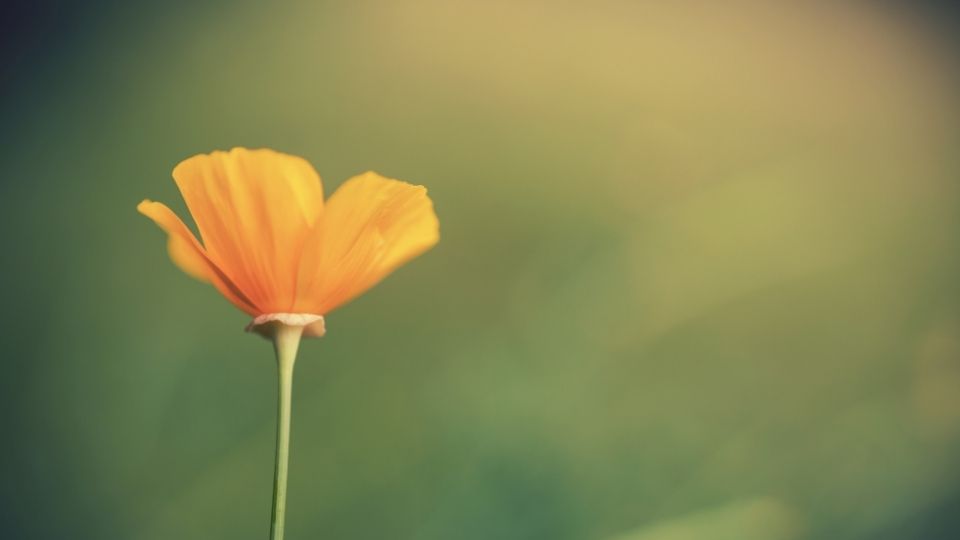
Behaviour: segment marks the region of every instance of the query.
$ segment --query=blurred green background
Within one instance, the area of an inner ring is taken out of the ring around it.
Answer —
[[[183,276],[167,259],[163,235],[134,206],[147,196],[186,212],[169,172],[185,156],[232,146],[269,147],[306,157],[320,171],[328,194],[346,178],[367,169],[428,186],[441,220],[441,244],[327,319],[328,336],[302,345],[296,376],[287,538],[363,539],[748,540],[952,538],[960,534],[960,228],[960,124],[955,35],[943,13],[904,4],[804,2],[421,2],[144,4],[109,2],[24,9],[6,30],[0,129],[0,224],[9,243],[2,261],[2,539],[259,539],[268,532],[275,420],[275,365],[269,343],[241,331],[247,320],[212,289]]]

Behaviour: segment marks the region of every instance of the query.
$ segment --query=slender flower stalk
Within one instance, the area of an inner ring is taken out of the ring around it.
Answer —
[[[200,233],[200,241],[166,205],[144,199],[137,208],[168,234],[168,255],[181,270],[199,280],[212,284],[227,300],[253,318],[247,329],[273,341],[278,365],[278,425],[270,540],[283,539],[289,458],[293,369],[301,337],[321,337],[326,333],[325,315],[377,284],[397,268],[435,245],[439,239],[439,223],[425,188],[368,172],[348,180],[325,202],[319,176],[310,164],[301,158],[269,150],[235,148],[231,151],[197,155],[179,163],[172,173]]]
[[[303,330],[302,326],[277,324],[274,332],[273,341],[276,354],[278,371],[278,415],[273,500],[273,509],[271,519],[271,540],[283,540],[289,456],[293,372],[300,340]]]

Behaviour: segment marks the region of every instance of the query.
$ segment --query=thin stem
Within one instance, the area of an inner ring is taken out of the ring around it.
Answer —
[[[292,382],[294,365],[303,327],[299,326],[278,325],[274,337],[274,344],[278,365],[279,384],[278,397],[278,415],[275,472],[274,477],[273,506],[271,521],[271,540],[283,540],[287,484],[290,431]]]

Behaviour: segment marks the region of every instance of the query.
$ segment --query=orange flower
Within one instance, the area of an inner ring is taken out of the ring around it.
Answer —
[[[237,147],[228,152],[217,151],[188,158],[176,166],[172,174],[198,227],[203,244],[165,204],[144,200],[137,208],[167,233],[170,258],[183,272],[212,285],[234,305],[255,318],[250,328],[272,321],[304,326],[304,335],[323,335],[323,316],[373,286],[399,266],[435,245],[438,240],[438,221],[425,188],[368,172],[346,181],[325,204],[320,179],[313,167],[302,158],[266,149],[252,150]]]

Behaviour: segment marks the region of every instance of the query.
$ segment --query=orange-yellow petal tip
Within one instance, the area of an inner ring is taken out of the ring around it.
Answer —
[[[136,206],[139,212],[149,218],[168,235],[168,254],[177,267],[192,277],[206,283],[211,280],[209,263],[204,256],[201,248],[189,230],[175,213],[162,203],[145,199]]]
[[[155,202],[149,199],[144,199],[139,203],[138,203],[136,208],[138,212],[142,214],[147,215],[148,209],[149,206]]]

